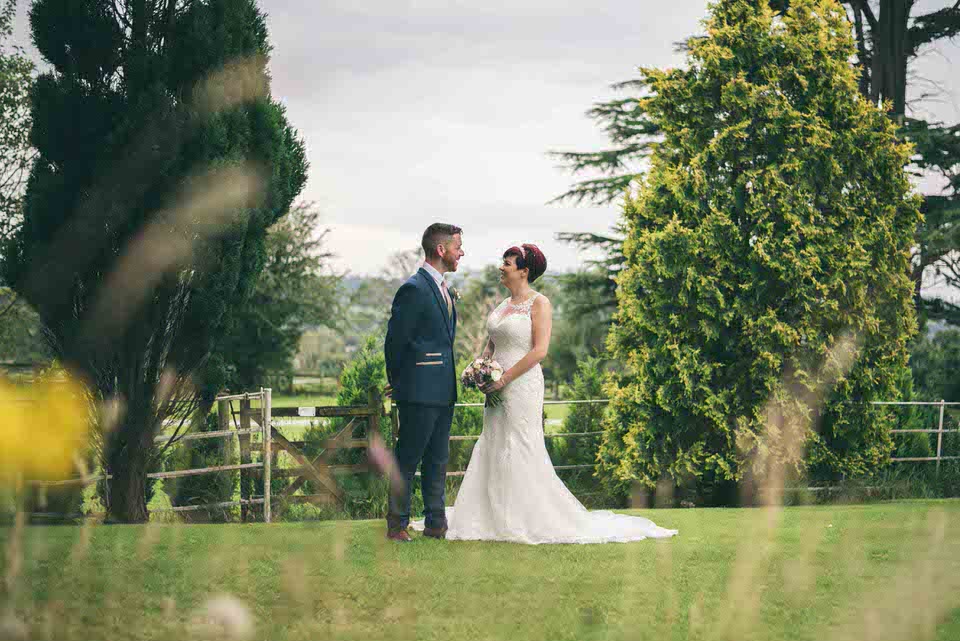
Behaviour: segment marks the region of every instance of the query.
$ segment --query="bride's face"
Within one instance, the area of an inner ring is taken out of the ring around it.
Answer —
[[[518,285],[526,282],[529,272],[528,268],[518,269],[516,265],[516,256],[509,256],[504,259],[502,264],[499,269],[500,275],[500,282],[509,288],[514,285]]]

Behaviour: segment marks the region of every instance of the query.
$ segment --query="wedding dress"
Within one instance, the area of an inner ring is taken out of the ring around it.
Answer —
[[[623,542],[674,536],[678,531],[659,527],[646,518],[622,515],[607,511],[588,511],[575,497],[556,474],[544,442],[543,419],[544,380],[542,370],[538,364],[500,390],[502,404],[485,408],[482,434],[476,444],[453,508],[447,510],[448,527],[447,539],[506,541],[530,544]],[[539,294],[535,293],[526,301],[515,306],[507,298],[488,316],[487,329],[495,347],[493,358],[508,370],[532,349],[531,309]],[[423,529],[421,521],[413,524],[416,529]]]

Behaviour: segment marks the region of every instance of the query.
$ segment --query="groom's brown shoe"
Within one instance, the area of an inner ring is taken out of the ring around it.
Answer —
[[[423,535],[427,537],[438,539],[445,539],[448,528],[447,527],[437,528],[427,528],[425,527],[423,531]]]
[[[401,542],[409,542],[412,540],[407,530],[405,528],[404,530],[392,531],[388,531],[387,535],[387,539],[389,540]]]

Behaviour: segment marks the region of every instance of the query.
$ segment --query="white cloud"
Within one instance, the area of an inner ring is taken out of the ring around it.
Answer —
[[[328,214],[331,249],[340,254],[339,263],[358,273],[375,273],[389,253],[415,246],[424,227],[435,220],[448,220],[466,228],[467,264],[497,258],[507,244],[526,241],[541,242],[553,266],[569,270],[583,258],[552,239],[557,231],[607,231],[617,219],[616,207],[588,208],[546,206],[547,201],[566,190],[574,179],[558,170],[545,154],[550,149],[589,150],[602,148],[606,137],[584,114],[593,102],[613,97],[609,84],[634,77],[638,65],[659,67],[679,64],[683,58],[674,51],[675,43],[700,30],[707,0],[664,3],[659,0],[395,0],[260,0],[269,20],[272,55],[273,92],[287,107],[290,119],[306,141],[312,171],[303,198],[317,201]],[[947,121],[960,120],[960,86],[955,79],[958,46],[942,42],[913,67],[915,75],[934,80],[948,88],[940,102],[925,103],[926,114]],[[27,43],[26,2],[22,1],[16,39]],[[943,0],[921,0],[915,13],[941,8]]]
[[[609,84],[635,76],[636,66],[677,64],[673,44],[697,29],[706,2],[691,2],[682,7],[622,0],[598,4],[536,0],[509,2],[274,2],[264,5],[271,21],[273,91],[285,101],[291,119],[306,140],[312,173],[304,197],[322,203],[332,227],[331,250],[341,254],[340,263],[358,273],[374,273],[390,253],[416,245],[423,228],[438,219],[464,226],[468,254],[463,266],[476,267],[497,260],[507,246],[521,242],[538,242],[556,269],[573,269],[583,260],[575,249],[553,240],[556,231],[608,231],[617,219],[616,207],[586,208],[547,206],[546,202],[566,190],[572,182],[545,153],[552,149],[594,149],[605,145],[604,134],[583,114],[595,101],[610,97]],[[357,249],[364,238],[375,248]]]

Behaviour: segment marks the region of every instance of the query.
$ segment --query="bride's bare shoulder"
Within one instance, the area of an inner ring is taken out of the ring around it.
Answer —
[[[539,311],[552,310],[552,304],[548,297],[542,294],[538,293],[532,302],[532,306],[533,310]]]

